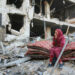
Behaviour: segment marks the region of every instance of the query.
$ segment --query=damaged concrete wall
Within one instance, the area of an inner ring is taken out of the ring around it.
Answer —
[[[13,35],[17,35],[17,36],[22,35],[22,33],[24,38],[30,37],[30,23],[33,18],[34,15],[34,11],[35,11],[34,6],[31,6],[31,1],[30,0],[23,0],[23,3],[21,4],[21,7],[18,8],[16,4],[17,4],[17,1],[14,0],[10,1],[10,0],[2,0],[0,1],[1,4],[0,5],[1,6],[1,10],[0,13],[2,13],[2,25],[4,25],[6,28],[8,24],[8,30],[11,31],[11,34],[13,34]],[[21,25],[18,25],[19,23],[17,22],[17,20],[15,19],[15,17],[13,17],[14,15],[24,16],[23,21],[24,22],[22,27],[20,28],[20,30],[18,30],[13,28],[13,24],[14,24],[15,27],[17,27],[17,26],[21,26]],[[50,9],[48,9],[49,8],[49,5],[47,1],[46,5],[44,9],[45,9],[44,13],[45,12],[45,16],[46,18],[50,19]],[[12,21],[13,19],[14,18],[14,21]],[[40,9],[40,11],[43,11]],[[14,23],[16,23],[15,25]],[[47,7],[47,10],[46,10]],[[11,23],[14,22],[14,23]],[[21,37],[22,38],[22,36]],[[46,11],[47,11],[47,12]],[[42,15],[42,14],[41,15]],[[17,24],[17,25],[16,25]]]
[[[17,7],[18,3],[19,0],[12,0],[12,3],[11,0],[0,0],[0,12],[2,15],[2,26],[3,24],[6,28],[8,24],[8,29],[11,33],[11,34],[19,36],[21,35],[22,36],[18,38],[23,38],[21,37],[25,38],[30,37],[30,24],[33,19],[35,19],[36,16],[38,18],[39,16],[39,23],[42,18],[43,21],[45,17],[45,21],[49,21],[50,22],[52,20],[51,15],[51,10],[50,9],[51,3],[50,3],[46,1],[44,3],[44,8],[41,1],[41,4],[40,1],[42,0],[39,1],[40,5],[40,7],[39,5],[40,10],[39,14],[36,14],[35,9],[35,5],[31,6],[32,4],[30,0],[23,0],[23,3],[22,1],[19,7]],[[13,14],[14,15],[24,16],[23,17],[23,22],[21,27],[21,23],[18,23],[22,20],[19,19],[18,21],[16,17],[15,20]],[[51,36],[51,31],[50,33],[51,30],[49,29],[51,28],[47,29],[48,37]],[[53,21],[51,22],[56,22],[56,24],[60,24],[58,22],[60,21]],[[11,19],[10,18],[9,14],[13,16],[11,16]],[[12,20],[14,19],[14,21],[11,22],[11,20]],[[13,28],[13,25],[15,27]],[[18,29],[17,30],[18,27],[20,28]],[[37,0],[35,1],[38,2]],[[44,25],[43,22],[42,24]],[[44,13],[45,11],[45,15]],[[15,30],[14,28],[16,28]],[[33,37],[35,37],[34,35]],[[13,22],[15,23],[12,23]],[[33,23],[34,25],[34,22]],[[36,26],[36,23],[35,24]]]
[[[24,17],[24,23],[22,28],[20,29],[19,34],[16,35],[20,35],[24,34],[26,36],[24,37],[29,37],[30,35],[30,22],[33,17],[34,7],[33,8],[30,4],[30,0],[23,0],[22,6],[20,8],[16,8],[16,5],[15,4],[17,3],[13,4],[7,4],[7,0],[1,0],[0,1],[0,12],[2,15],[2,26],[3,24],[6,28],[6,25],[9,25],[10,21],[9,15],[7,14],[14,14],[23,15]],[[14,30],[10,30],[13,32],[10,32],[14,34],[16,32]],[[17,2],[14,0],[12,1],[14,1]],[[9,1],[11,0],[8,0]],[[11,23],[11,25],[12,25],[12,24]],[[10,27],[10,29],[11,29],[11,28]]]

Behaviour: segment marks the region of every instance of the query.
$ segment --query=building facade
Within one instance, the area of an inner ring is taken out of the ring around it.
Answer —
[[[57,1],[52,0],[0,0],[0,13],[2,18],[0,22],[2,26],[3,25],[6,29],[6,33],[8,34],[12,34],[18,36],[23,35],[24,38],[35,37],[39,36],[43,38],[50,38],[51,36],[52,27],[53,29],[56,25],[57,26],[61,27],[59,26],[60,24],[62,28],[62,25],[75,27],[73,24],[65,23],[65,21],[68,17],[67,12],[69,9],[69,7],[67,10],[66,6],[67,8],[70,4],[74,4],[73,2],[69,1],[66,2],[65,0],[61,0],[58,2],[58,0]],[[75,14],[75,13],[71,14],[74,15],[73,17],[71,15],[71,19],[72,17],[73,19],[75,15],[73,14]],[[62,13],[62,11],[64,8],[65,10]],[[57,2],[59,3],[57,4],[56,2]],[[72,6],[75,7],[75,5]],[[75,10],[75,8],[72,9]],[[61,10],[58,9],[63,9]],[[64,6],[65,4],[65,8]]]

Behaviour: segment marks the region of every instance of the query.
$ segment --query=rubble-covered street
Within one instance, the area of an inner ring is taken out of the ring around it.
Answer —
[[[75,75],[75,0],[0,0],[0,75],[71,75]],[[53,56],[51,56],[56,59],[54,60],[54,59],[51,62],[52,63],[54,61],[55,64],[53,67],[51,63],[51,68],[50,66],[47,65],[50,65],[50,58],[51,52],[53,47],[57,49],[53,51]],[[64,43],[62,47],[61,48],[62,38],[63,36],[64,41]],[[63,63],[64,61],[64,65],[61,70],[60,68],[59,70],[59,65],[63,65]],[[60,34],[58,30],[58,32],[56,32],[56,29],[60,30],[62,33]],[[53,42],[53,41],[56,43],[54,47]],[[67,43],[66,44],[66,39],[68,39]],[[61,63],[59,63],[59,62],[61,58]],[[58,34],[60,35],[62,34],[62,36],[57,36],[59,35]],[[57,51],[60,49],[61,49],[61,51]],[[59,52],[58,54],[56,53]],[[58,42],[57,40],[58,38]],[[53,74],[52,73],[53,70]]]
[[[48,66],[49,60],[45,59],[47,60],[30,60],[30,58],[24,57],[24,54],[27,49],[26,47],[22,48],[17,48],[12,50],[12,53],[10,53],[7,55],[3,56],[0,60],[0,64],[1,66],[0,65],[1,69],[0,67],[0,75],[50,75],[51,69],[54,67],[50,68],[46,67]],[[66,75],[64,74],[69,75],[75,75],[75,62],[65,62],[65,64],[62,70],[60,69],[57,68],[59,67],[56,68],[53,75]],[[1,67],[2,65],[5,65],[11,62],[12,64],[13,62],[16,61],[16,64],[13,64],[7,66]],[[27,60],[22,62],[22,59],[25,60],[25,59]],[[17,61],[18,59],[18,63]]]
[[[51,67],[48,67],[49,61],[49,59],[43,59],[43,60],[36,58],[39,60],[32,59],[29,57],[25,56],[25,54],[26,54],[28,50],[27,46],[28,42],[22,41],[16,41],[14,37],[12,34],[12,38],[8,40],[7,38],[9,38],[9,34],[4,43],[5,47],[6,45],[5,49],[6,49],[5,54],[2,53],[0,55],[0,75],[50,75],[50,73],[53,67],[49,68]],[[58,67],[56,68],[53,75],[66,75],[64,74],[69,75],[75,75],[75,70],[74,72],[75,68],[75,62],[73,61],[68,61],[70,62],[65,62],[65,64],[63,68],[64,69],[59,69]],[[46,45],[46,42],[45,44],[48,48],[49,46],[47,45],[51,45],[49,44]],[[38,45],[43,47],[43,43],[42,45],[39,45],[38,43]],[[0,52],[2,52],[2,50],[0,50]],[[13,41],[14,39],[15,41]],[[41,44],[41,42],[39,43]]]

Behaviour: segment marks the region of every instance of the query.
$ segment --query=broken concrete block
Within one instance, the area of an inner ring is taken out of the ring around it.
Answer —
[[[5,41],[12,41],[16,39],[18,37],[14,35],[9,35],[9,33],[5,39]]]
[[[22,58],[18,60],[11,62],[7,63],[3,65],[0,65],[1,69],[2,67],[6,67],[15,66],[16,65],[24,62],[30,60],[30,58],[28,57],[24,58]]]

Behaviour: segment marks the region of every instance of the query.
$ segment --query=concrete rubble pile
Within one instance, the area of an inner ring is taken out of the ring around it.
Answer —
[[[2,49],[0,49],[0,75],[50,75],[51,69],[53,68],[48,68],[47,65],[48,67],[49,60],[47,59],[41,60],[39,59],[41,54],[41,57],[42,55],[41,59],[45,58],[49,58],[49,52],[52,45],[52,42],[48,40],[42,40],[41,38],[41,41],[37,41],[37,39],[35,43],[30,43],[33,41],[29,42],[28,39],[20,38],[23,36],[16,37],[18,36],[12,35],[7,35],[7,36],[3,42],[3,43],[5,50],[5,54],[2,53]],[[60,71],[60,69],[59,71],[57,67],[53,75],[63,75],[61,74],[66,75],[64,74],[69,75],[75,75],[74,69],[75,69],[74,65],[73,64],[70,66],[65,64],[64,68]],[[73,49],[72,51],[75,52],[75,47],[74,49],[75,42],[73,42],[69,44],[67,48],[66,46],[65,54],[67,50],[71,52],[71,48]],[[30,59],[33,57],[37,58],[39,60],[34,60]],[[28,56],[25,56],[25,54],[28,55]],[[69,67],[68,71],[67,68],[67,67]],[[29,52],[29,55],[28,54]],[[35,56],[36,54],[36,57]],[[65,58],[65,55],[64,56]]]
[[[38,60],[40,61],[31,61],[25,62],[21,64],[18,64],[15,68],[15,66],[11,68],[3,69],[0,70],[0,75],[50,75],[50,73],[53,67],[52,68],[48,68],[47,65],[49,63],[45,63],[49,61],[48,60],[42,61]],[[73,64],[65,63],[65,65],[62,70],[61,70],[57,68],[56,69],[53,75],[66,75],[64,74],[69,75],[75,75],[75,71],[74,70],[75,68]]]
[[[6,38],[5,37],[5,41],[3,43],[6,50],[5,54],[1,53],[0,54],[0,75],[50,75],[51,69],[53,68],[48,68],[47,65],[48,67],[49,60],[47,59],[41,60],[31,60],[31,58],[27,56],[23,56],[30,50],[30,52],[32,48],[32,53],[36,53],[38,50],[41,55],[42,53],[43,51],[44,55],[46,53],[48,54],[52,44],[53,43],[47,40],[46,42],[46,40],[42,41],[36,41],[35,43],[25,42],[25,41],[23,38],[20,42],[20,40],[17,40],[17,37],[12,35],[10,35]],[[74,69],[75,69],[74,65],[72,64],[69,65],[69,63],[66,63],[62,70],[60,71],[57,67],[53,75],[66,75],[64,74],[69,75],[75,75]],[[7,38],[8,38],[10,37],[10,38],[7,42]],[[42,55],[43,57],[47,57],[43,55]],[[48,57],[46,58],[49,58],[49,54]],[[38,57],[36,58],[38,59]]]
[[[66,31],[66,30],[68,26],[69,26],[71,30],[71,26],[73,30],[72,33],[75,32],[75,29],[74,30],[73,27],[75,28],[75,21],[74,15],[75,11],[75,0],[0,0],[0,27],[1,25],[3,29],[0,30],[0,36],[3,40],[0,40],[1,43],[2,41],[4,48],[4,50],[3,50],[0,45],[0,75],[50,75],[51,69],[54,67],[50,68],[46,67],[48,66],[49,60],[44,58],[49,58],[49,55],[50,49],[52,46],[52,42],[50,41],[38,41],[36,42],[31,44],[29,38],[36,37],[46,38],[47,39],[52,37],[55,29],[58,27],[61,27],[64,32],[65,35]],[[56,69],[53,75],[75,75],[75,64],[74,60],[74,64],[65,63],[65,64],[62,70],[59,70],[58,67]],[[66,48],[62,58],[63,60],[67,60],[72,58],[73,57],[75,57],[75,42],[71,42]],[[35,58],[39,60],[33,60],[30,58]],[[6,34],[6,36],[1,36],[2,34]],[[2,31],[5,27],[5,31],[4,32]],[[37,38],[37,40],[41,39],[39,38]],[[40,58],[44,60],[42,60],[38,59]],[[73,37],[71,40],[73,41]],[[35,40],[31,41],[31,42],[35,42],[33,41]],[[73,60],[75,58],[71,59]],[[65,11],[62,10],[64,10],[65,8]],[[5,41],[4,38],[4,37],[5,37]],[[59,10],[60,8],[61,10]],[[74,10],[74,14],[73,12]],[[75,41],[75,38],[74,39]]]

